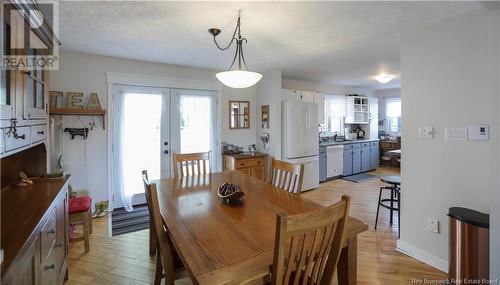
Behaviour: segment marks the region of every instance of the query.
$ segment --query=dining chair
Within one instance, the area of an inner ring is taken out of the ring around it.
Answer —
[[[179,177],[199,175],[204,175],[210,172],[210,164],[211,152],[189,153],[185,154],[181,154],[173,153],[173,159],[174,177]]]
[[[142,176],[145,190],[145,196],[149,213],[149,248],[150,256],[154,256],[155,255],[157,250],[156,239],[156,234],[154,230],[154,225],[152,216],[152,212],[150,199],[148,191],[146,191],[147,184],[145,183],[149,181],[147,170],[143,170],[142,172]]]
[[[147,171],[143,169],[142,173],[142,177],[145,189],[145,193],[146,199],[150,213],[150,219],[153,225],[150,229],[150,232],[153,232],[155,236],[153,237],[157,256],[155,277],[154,284],[159,285],[162,278],[165,278],[165,285],[173,285],[174,281],[188,276],[184,266],[170,240],[164,226],[159,207],[157,190],[156,189],[156,184],[149,182]]]
[[[302,187],[304,168],[304,164],[293,164],[275,159],[271,159],[270,177],[268,182],[274,186],[280,189],[293,193],[300,193]]]
[[[350,196],[343,195],[341,201],[328,207],[310,212],[288,216],[284,215],[278,215],[276,225],[276,234],[273,264],[271,274],[271,285],[294,284],[324,285],[332,283],[344,240],[344,235],[350,204]]]

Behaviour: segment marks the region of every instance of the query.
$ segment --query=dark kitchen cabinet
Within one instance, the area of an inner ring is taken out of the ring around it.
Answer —
[[[371,160],[370,147],[368,146],[364,147],[363,146],[360,150],[361,169],[361,172],[369,171],[371,168]]]
[[[351,151],[353,151],[352,158],[353,163],[352,164],[353,174],[356,174],[361,172],[361,154],[359,146],[357,147],[359,148],[355,148]]]
[[[344,149],[343,156],[343,176],[348,176],[353,174],[353,168],[352,153],[352,149]]]

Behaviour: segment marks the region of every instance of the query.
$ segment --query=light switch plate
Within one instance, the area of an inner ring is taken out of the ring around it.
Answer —
[[[433,139],[433,133],[434,135],[433,127],[419,127],[419,138]]]
[[[464,141],[468,140],[468,129],[466,128],[445,128],[445,140],[460,140]]]

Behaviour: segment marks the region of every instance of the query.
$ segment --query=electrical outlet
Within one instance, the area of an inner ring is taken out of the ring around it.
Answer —
[[[439,234],[439,220],[431,218],[429,218],[427,222],[427,227],[429,232],[433,232],[434,233]]]

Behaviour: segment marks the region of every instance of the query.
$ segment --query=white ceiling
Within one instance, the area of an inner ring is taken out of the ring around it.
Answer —
[[[249,39],[243,50],[250,70],[263,71],[278,68],[283,70],[284,77],[328,84],[369,87],[376,89],[398,87],[400,83],[400,55],[399,48],[401,27],[416,27],[483,8],[479,2],[160,2],[127,2],[123,1],[79,2],[60,2],[60,37],[63,44],[62,49],[149,61],[217,69],[227,69],[232,59],[233,50],[224,52],[217,50],[207,29],[211,27],[220,27],[223,33],[217,39],[224,44],[229,40],[234,28],[238,10],[242,9],[242,34]],[[372,78],[381,72],[394,74],[397,78],[385,85],[379,84]]]

